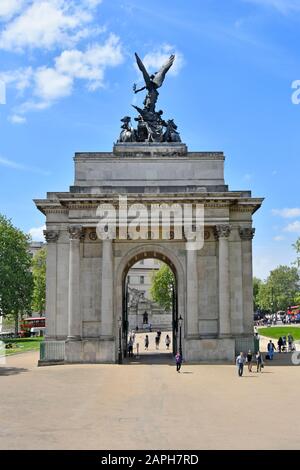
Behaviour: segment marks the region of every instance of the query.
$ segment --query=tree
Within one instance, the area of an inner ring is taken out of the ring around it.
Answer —
[[[11,221],[4,216],[0,214],[0,310],[2,315],[6,316],[12,314],[15,319],[15,326],[16,334],[18,331],[18,323],[19,315],[29,310],[30,312],[33,284],[31,269],[31,256],[28,250],[28,244],[31,238],[12,225]]]
[[[32,260],[32,270],[34,287],[33,287],[32,310],[40,314],[44,313],[45,309],[46,289],[46,259],[47,253],[45,247],[38,251],[35,255]]]
[[[253,295],[254,311],[257,311],[259,307],[258,296],[260,288],[263,283],[259,278],[255,277],[253,277]]]
[[[292,245],[296,252],[296,260],[294,264],[295,264],[298,269],[300,269],[300,236],[293,245]]]
[[[294,303],[299,293],[299,276],[296,268],[287,266],[279,266],[271,272],[266,282],[261,284],[257,297],[258,304],[261,309],[275,312],[279,310],[286,310],[288,306]]]
[[[166,310],[170,310],[172,306],[172,300],[173,287],[175,282],[175,278],[173,273],[171,269],[167,265],[163,264],[158,271],[153,274],[152,279],[152,283],[150,291],[151,296],[153,300]]]

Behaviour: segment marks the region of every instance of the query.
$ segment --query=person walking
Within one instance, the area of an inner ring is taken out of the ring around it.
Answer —
[[[147,334],[145,337],[145,343],[144,341],[145,346],[145,350],[148,350],[149,344],[149,338]]]
[[[165,341],[167,351],[168,349],[169,351],[169,347],[171,342],[169,335],[167,334]]]
[[[270,338],[268,345],[267,346],[268,353],[269,355],[269,359],[272,360],[273,360],[274,350],[275,352],[276,348],[274,344]]]
[[[180,353],[181,352],[177,352],[176,356],[175,354],[176,367],[176,371],[179,372],[180,372],[181,367],[182,363],[182,357]]]
[[[155,340],[156,350],[158,350],[159,349],[160,337],[161,336],[156,335]]]
[[[288,336],[287,341],[288,339],[288,351],[291,352],[293,351],[293,345],[294,339],[293,337],[289,332]]]
[[[128,344],[128,355],[129,357],[133,357],[133,341],[131,336],[130,336]]]
[[[283,340],[281,336],[280,336],[277,343],[278,345],[278,350],[280,354],[282,351],[283,344]]]
[[[238,373],[239,377],[242,377],[243,373],[243,371],[245,360],[244,353],[242,352],[240,352],[236,359],[236,364],[238,369]]]
[[[257,369],[257,373],[262,371],[263,364],[262,355],[260,351],[258,351],[256,355],[256,361]]]
[[[251,350],[249,350],[246,357],[247,357],[247,361],[248,371],[251,372],[252,372],[252,354]]]

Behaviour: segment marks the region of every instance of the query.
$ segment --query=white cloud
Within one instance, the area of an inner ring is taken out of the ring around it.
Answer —
[[[44,236],[43,231],[46,230],[46,225],[44,225],[40,227],[34,227],[30,229],[28,233],[31,235],[33,241],[44,241]]]
[[[177,50],[174,46],[168,44],[164,44],[153,51],[146,54],[142,60],[147,70],[154,72],[158,71],[161,66],[168,60],[171,54],[175,54],[175,60],[172,66],[168,72],[168,75],[177,75],[183,66],[184,64],[183,54]]]
[[[9,116],[8,120],[12,123],[15,124],[22,124],[26,123],[26,118],[22,116],[16,114],[12,114],[14,115]]]
[[[31,85],[31,81],[33,76],[33,71],[32,67],[25,67],[21,68],[0,73],[0,78],[6,85],[10,85],[13,84],[19,92],[23,93],[22,92]]]
[[[294,12],[300,12],[300,0],[243,0],[246,1],[246,2],[256,4],[263,7],[270,7],[275,9],[281,13],[286,14]]]
[[[10,18],[21,10],[25,2],[25,0],[0,0],[0,20],[6,20],[10,19]]]
[[[285,218],[292,218],[300,216],[300,208],[285,208],[283,209],[273,209],[272,212],[273,215],[278,216]]]
[[[64,51],[60,56],[55,59],[56,71],[72,78],[85,79],[91,82],[89,85],[89,89],[94,90],[103,85],[104,72],[106,68],[116,66],[123,62],[124,58],[123,57],[121,45],[118,37],[112,33],[104,44],[95,44],[87,48],[84,52],[76,49]]]
[[[279,236],[274,236],[273,239],[275,241],[281,241],[285,240],[285,237],[281,235],[277,235]]]
[[[81,38],[81,30],[84,29],[84,36],[89,35],[85,25],[91,22],[93,17],[89,9],[80,7],[74,2],[70,0],[34,0],[21,14],[8,23],[0,35],[0,47],[4,49],[16,51],[21,51],[25,48],[41,48],[50,49],[56,46],[66,45],[69,46],[75,43]],[[93,2],[89,2],[91,7]]]
[[[56,69],[43,67],[38,69],[36,73],[34,78],[35,82],[35,87],[34,94],[44,102],[53,101],[63,97],[68,96],[72,93],[73,82],[72,78],[66,75],[61,74]]]
[[[297,220],[287,225],[283,230],[286,232],[299,233],[300,235],[300,221]]]
[[[2,166],[16,170],[29,172],[33,173],[37,173],[46,176],[50,174],[49,172],[39,168],[35,167],[27,166],[0,156],[0,166]]]

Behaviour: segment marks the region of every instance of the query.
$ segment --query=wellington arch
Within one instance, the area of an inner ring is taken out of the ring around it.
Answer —
[[[186,144],[182,143],[173,120],[163,122],[149,91],[144,109],[136,108],[140,113],[137,132],[129,126],[130,117],[123,118],[121,137],[110,152],[75,153],[75,181],[67,192],[48,192],[45,200],[35,200],[36,206],[46,215],[47,267],[46,317],[46,337],[40,364],[55,363],[116,363],[120,358],[120,333],[122,337],[122,357],[126,348],[126,318],[124,321],[124,277],[133,263],[144,257],[157,257],[171,266],[176,278],[176,316],[182,316],[182,353],[186,362],[201,362],[232,361],[237,351],[253,348],[252,250],[253,227],[252,216],[262,203],[262,198],[252,197],[250,190],[230,190],[224,180],[224,152],[189,152]],[[121,198],[128,206],[139,205],[148,213],[154,205],[202,206],[204,210],[203,247],[188,251],[186,237],[174,237],[171,229],[169,237],[164,237],[160,231],[153,237],[152,227],[143,221],[146,234],[139,238],[121,235],[120,217],[116,219],[115,235],[103,239],[99,235],[99,207],[109,205],[117,210]],[[173,65],[174,57],[167,66]]]

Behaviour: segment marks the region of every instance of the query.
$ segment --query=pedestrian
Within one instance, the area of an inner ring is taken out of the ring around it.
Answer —
[[[145,337],[145,343],[144,341],[145,346],[145,350],[148,350],[149,344],[149,338],[147,334]]]
[[[238,373],[239,377],[242,377],[243,373],[244,364],[245,362],[245,358],[243,352],[240,352],[236,359],[236,364],[238,369]]]
[[[165,341],[167,351],[168,349],[169,351],[169,347],[171,342],[169,335],[167,334]]]
[[[283,340],[281,336],[280,336],[277,343],[278,345],[278,349],[279,353],[281,353],[283,344]]]
[[[288,349],[290,352],[293,351],[293,343],[294,339],[292,335],[289,332],[288,337]]]
[[[247,359],[248,371],[251,372],[252,372],[252,353],[250,349],[247,354]]]
[[[176,356],[175,354],[176,368],[177,372],[180,372],[181,367],[182,363],[182,357],[180,353],[181,352],[177,352]]]
[[[267,344],[267,348],[270,361],[271,360],[273,360],[274,350],[275,352],[276,348],[274,344],[270,338],[268,345]]]
[[[260,351],[258,351],[256,355],[256,361],[257,369],[257,373],[262,371],[263,366],[263,362],[262,355]]]
[[[129,357],[133,357],[133,341],[131,336],[130,336],[128,344],[128,355]]]
[[[283,353],[285,350],[285,352],[287,351],[286,346],[287,340],[285,335],[283,336],[282,337],[282,349]]]
[[[159,349],[160,337],[157,335],[156,334],[155,340],[156,350],[158,350]]]

